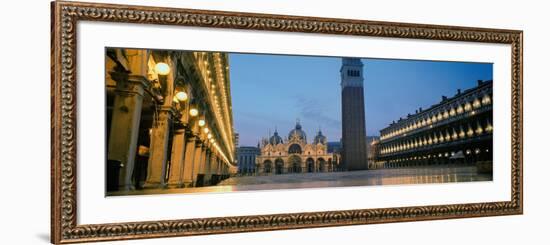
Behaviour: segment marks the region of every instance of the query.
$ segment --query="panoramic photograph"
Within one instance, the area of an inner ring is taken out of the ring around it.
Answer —
[[[214,193],[287,189],[473,182],[493,180],[493,63],[485,63],[368,58],[239,53],[205,51],[141,49],[109,47],[105,49],[105,93],[106,143],[105,176],[106,196],[201,193]]]

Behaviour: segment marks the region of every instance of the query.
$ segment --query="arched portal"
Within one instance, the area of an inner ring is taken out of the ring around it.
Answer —
[[[288,152],[290,154],[301,154],[302,152],[301,146],[298,144],[294,144],[290,145]]]
[[[320,172],[326,172],[326,163],[325,159],[321,158],[318,158],[317,160],[319,171]]]
[[[284,165],[284,161],[280,158],[279,158],[275,160],[275,173],[278,174],[283,174]]]
[[[272,171],[272,162],[269,160],[265,160],[264,163],[264,173],[271,173]]]
[[[306,164],[307,172],[315,172],[315,167],[314,160],[312,158],[308,158],[307,160],[306,158]]]
[[[301,161],[300,157],[296,156],[297,155],[293,155],[289,157],[289,172],[296,173],[300,173],[301,171]]]

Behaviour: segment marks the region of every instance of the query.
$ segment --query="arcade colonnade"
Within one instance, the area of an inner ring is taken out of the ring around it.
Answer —
[[[106,70],[107,164],[107,191],[128,190],[136,188],[178,188],[211,185],[216,184],[236,170],[234,164],[235,147],[229,83],[229,68],[227,55],[222,53],[108,48],[106,52]]]
[[[388,127],[381,130],[381,136],[377,146],[377,157],[376,162],[377,168],[391,168],[445,164],[472,164],[492,168],[492,141],[493,123],[492,96],[493,80],[484,81],[479,80],[476,87],[468,89],[464,91],[458,90],[455,96],[448,98],[444,96],[439,104],[434,105],[427,110],[419,109],[412,115],[393,123]]]

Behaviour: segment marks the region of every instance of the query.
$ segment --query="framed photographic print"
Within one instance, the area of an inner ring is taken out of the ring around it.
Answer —
[[[52,3],[52,184],[51,243],[67,243],[350,225],[518,214],[522,214],[522,31],[448,26],[169,8],[57,1]]]

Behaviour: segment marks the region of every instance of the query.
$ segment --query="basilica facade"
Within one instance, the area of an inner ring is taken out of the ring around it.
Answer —
[[[263,174],[267,175],[276,174],[297,173],[330,172],[338,170],[339,154],[335,152],[328,152],[327,139],[322,133],[320,129],[311,143],[308,143],[306,134],[302,128],[301,124],[297,122],[294,128],[289,132],[288,137],[284,138],[280,136],[277,130],[268,138],[261,139],[260,154],[256,159],[256,170],[258,174]]]

